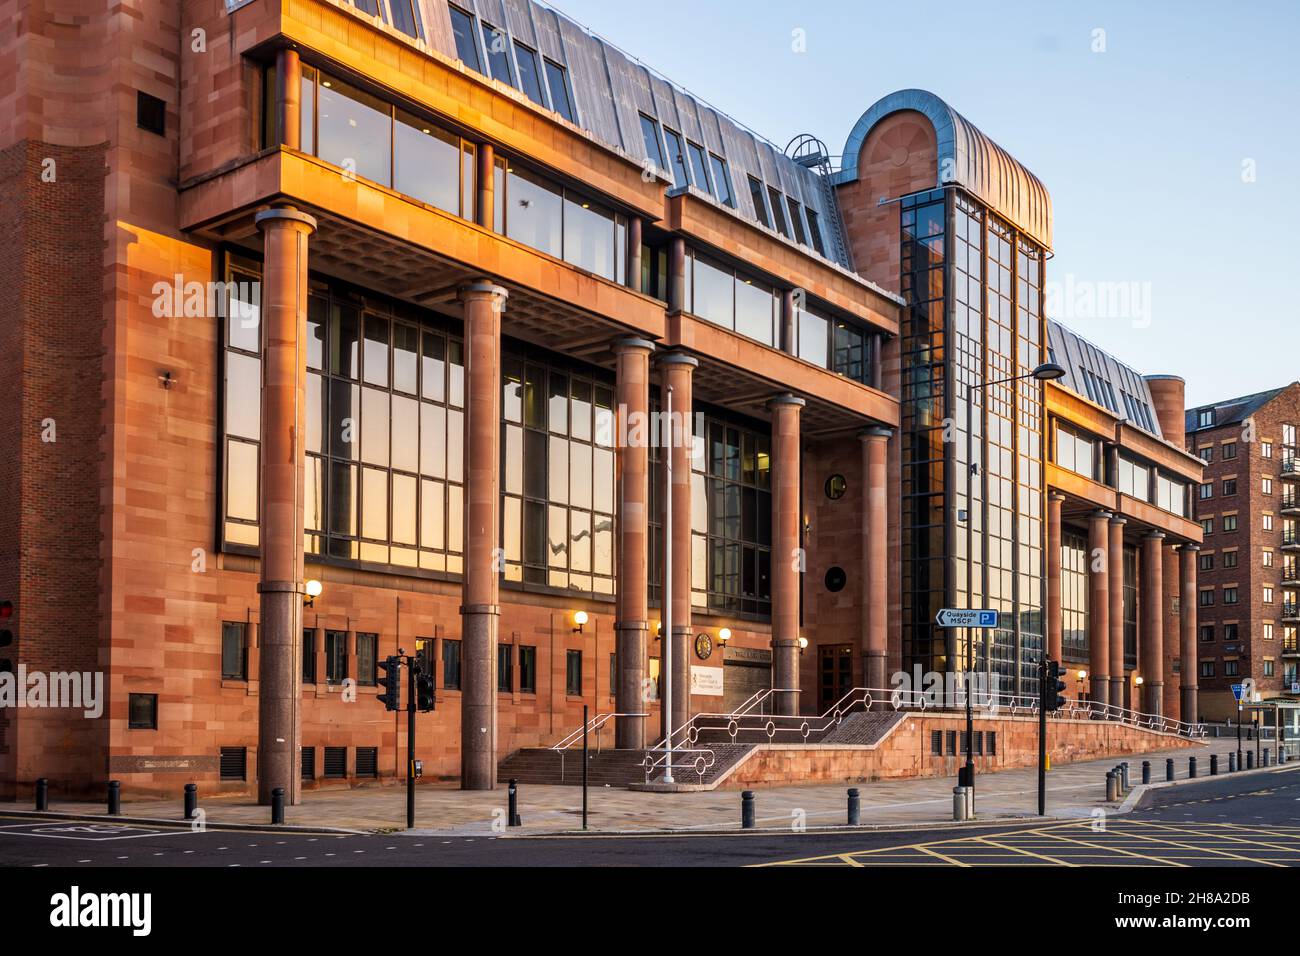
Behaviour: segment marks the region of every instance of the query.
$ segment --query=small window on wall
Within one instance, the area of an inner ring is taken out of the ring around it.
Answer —
[[[498,644],[497,673],[497,688],[500,693],[513,693],[513,645],[507,644]]]
[[[420,17],[418,0],[389,0],[393,26],[398,30],[415,39],[423,39],[422,23]]]
[[[505,33],[483,21],[482,26],[483,41],[492,78],[512,86],[515,86],[511,61],[510,50]]]
[[[582,696],[582,650],[568,650],[566,654],[566,695],[571,696]]]
[[[166,105],[164,101],[141,91],[137,91],[137,127],[160,136],[165,135],[165,117]]]
[[[730,208],[735,208],[735,201],[726,160],[710,152],[710,163],[716,198],[724,205]]]
[[[770,221],[767,212],[766,203],[761,182],[750,175],[748,182],[755,211],[756,217],[763,226],[770,228]]]
[[[688,140],[688,149],[691,171],[695,187],[701,191],[712,194],[714,193],[708,171],[708,164],[704,148],[698,144]]]
[[[450,17],[457,54],[464,64],[480,74],[484,72],[480,58],[477,43],[475,38],[473,17],[468,13],[455,6],[449,6]]]
[[[247,680],[247,655],[246,624],[242,622],[225,622],[222,626],[222,678],[226,680]]]
[[[444,679],[443,688],[459,690],[461,686],[461,661],[462,641],[445,639],[442,643],[443,650],[442,659]]]
[[[521,646],[519,650],[519,666],[520,672],[519,687],[520,693],[536,693],[537,688],[536,681],[537,674],[536,661],[536,646]]]
[[[640,121],[646,155],[658,168],[663,169],[667,168],[659,135],[659,128],[657,122],[644,114],[640,114]]]
[[[358,684],[364,686],[375,686],[377,682],[376,672],[377,668],[378,635],[373,633],[357,633],[357,654]]]
[[[542,87],[542,78],[536,51],[516,41],[515,46],[516,59],[519,67],[520,81],[520,88],[531,100],[539,105],[545,105]]]
[[[157,712],[158,696],[154,694],[145,694],[133,693],[129,695],[128,718],[128,729],[157,729]]]

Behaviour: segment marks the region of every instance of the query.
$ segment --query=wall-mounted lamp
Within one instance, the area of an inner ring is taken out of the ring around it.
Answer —
[[[732,634],[730,629],[726,627],[721,627],[718,632],[718,642],[724,649],[731,638]]]
[[[1144,682],[1143,676],[1138,675],[1134,675],[1134,683],[1140,687]]]
[[[808,646],[808,641],[806,637],[800,635],[798,642],[800,652],[801,656],[805,650]]]
[[[305,592],[308,596],[304,601],[304,607],[314,607],[314,600],[321,594],[323,589],[320,580],[312,579],[305,582]]]
[[[581,610],[574,612],[573,619],[576,626],[572,629],[574,633],[583,633],[585,625],[588,621],[588,616],[587,612]]]

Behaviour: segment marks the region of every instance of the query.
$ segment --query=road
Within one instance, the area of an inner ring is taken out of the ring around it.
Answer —
[[[1221,778],[1149,792],[1135,813],[1103,819],[1019,821],[976,826],[901,830],[761,831],[683,836],[445,837],[434,834],[315,835],[264,830],[205,830],[113,823],[101,818],[86,821],[40,820],[0,814],[0,865],[22,867],[128,867],[191,866],[256,868],[299,867],[512,866],[720,866],[772,865],[895,866],[1289,866],[1300,865],[1300,776],[1294,770],[1270,774]]]

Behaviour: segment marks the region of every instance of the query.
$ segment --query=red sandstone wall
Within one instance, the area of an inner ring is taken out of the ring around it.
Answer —
[[[842,782],[848,783],[915,777],[954,777],[965,756],[931,756],[930,732],[964,731],[965,721],[962,715],[927,715],[910,717],[900,723],[886,739],[873,747],[776,745],[761,747],[718,786],[729,789]],[[1200,746],[1188,740],[1106,722],[1050,720],[1048,726],[1048,751],[1053,765],[1167,748]],[[1037,765],[1038,723],[1036,718],[975,719],[975,731],[997,732],[997,756],[974,757],[978,773]]]

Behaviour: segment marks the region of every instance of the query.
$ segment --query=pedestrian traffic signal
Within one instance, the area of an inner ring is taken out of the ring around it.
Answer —
[[[388,656],[384,660],[377,662],[377,667],[383,674],[378,683],[383,690],[377,699],[384,704],[387,711],[396,711],[400,709],[400,672],[401,658],[397,656]]]
[[[417,710],[424,712],[434,711],[436,703],[434,679],[430,674],[416,673],[416,694]]]
[[[1061,680],[1062,670],[1060,663],[1049,659],[1046,663],[1044,678],[1041,690],[1041,706],[1044,712],[1053,712],[1061,708],[1065,703],[1065,696],[1066,684]]]

